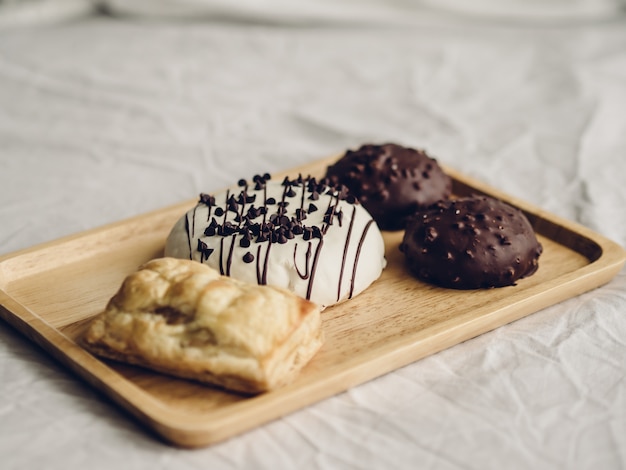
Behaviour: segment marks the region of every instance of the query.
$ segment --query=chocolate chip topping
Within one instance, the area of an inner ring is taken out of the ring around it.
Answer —
[[[281,201],[272,197],[257,202],[257,194],[248,194],[249,182],[242,178],[236,183],[241,190],[238,194],[228,192],[224,206],[217,206],[214,195],[200,194],[199,203],[208,206],[214,215],[203,229],[204,236],[234,237],[238,238],[239,247],[248,248],[253,244],[270,243],[284,244],[296,237],[301,237],[305,241],[316,239],[322,240],[323,236],[336,219],[340,227],[343,221],[343,212],[336,209],[340,200],[352,205],[358,204],[358,200],[348,192],[348,188],[342,185],[335,185],[326,179],[319,180],[311,177],[304,178],[300,175],[294,179],[285,177],[281,184],[284,188]],[[330,194],[334,202],[327,207],[322,226],[309,226],[305,224],[307,214],[319,210],[310,200],[319,200],[320,194]],[[223,262],[225,250],[222,240],[220,254],[220,272],[229,273],[232,260],[232,247],[228,252],[225,266]],[[201,252],[201,261],[206,261],[215,251],[199,238],[196,251]],[[252,183],[255,191],[262,191],[270,178],[269,174],[253,176]],[[286,209],[291,203],[285,199],[290,199],[292,204],[301,206],[295,210],[295,216],[291,217],[286,216]],[[256,259],[249,250],[243,257],[244,263],[251,263]],[[229,212],[235,214],[230,221],[226,219]],[[256,207],[254,202],[264,204]]]
[[[361,248],[372,245],[376,256],[384,256],[383,240],[370,214],[362,208],[360,202],[345,185],[335,184],[326,178],[318,179],[309,176],[270,181],[270,174],[237,181],[237,185],[215,195],[201,194],[198,202],[177,224],[165,246],[173,256],[188,255],[179,251],[183,240],[179,240],[180,228],[183,222],[189,258],[211,265],[223,275],[232,275],[249,281],[255,277],[258,284],[282,285],[285,270],[289,271],[289,286],[305,298],[329,305],[362,292],[363,276],[367,277],[371,267],[380,274],[385,259],[372,261],[370,255]],[[328,289],[329,278],[336,282],[336,290]],[[293,275],[302,281],[292,285]],[[359,257],[365,266],[359,269]]]
[[[442,170],[435,159],[431,158],[423,151],[388,143],[383,145],[364,145],[355,151],[348,150],[340,160],[328,167],[326,176],[332,183],[346,185],[352,194],[356,196],[373,217],[382,230],[398,230],[403,228],[407,217],[419,210],[441,200],[447,199],[451,193],[451,180]]]
[[[485,196],[474,196],[453,200],[441,201],[417,214],[409,220],[400,249],[404,253],[408,267],[419,279],[446,287],[461,289],[471,289],[514,285],[518,279],[532,275],[537,269],[542,249],[528,220],[521,211],[501,201]]]

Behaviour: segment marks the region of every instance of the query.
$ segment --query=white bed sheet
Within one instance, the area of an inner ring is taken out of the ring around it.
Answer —
[[[88,16],[69,22],[0,30],[0,255],[185,200],[259,172],[282,170],[368,142],[392,141],[426,149],[444,163],[557,214],[579,222],[626,246],[626,18],[621,14],[570,21],[496,21],[491,17],[415,9],[408,22],[267,22],[232,17],[219,21],[210,15],[199,21],[134,16]],[[324,468],[425,468],[448,469],[523,468],[624,468],[626,464],[626,271],[607,285],[432,356],[213,447],[192,451],[171,448],[143,431],[114,406],[70,374],[6,324],[0,323],[0,466],[4,469],[57,468],[71,469]]]

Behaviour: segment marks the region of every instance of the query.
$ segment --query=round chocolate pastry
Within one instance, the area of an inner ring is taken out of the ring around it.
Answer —
[[[485,196],[473,196],[455,200],[441,201],[416,215],[408,222],[400,250],[404,253],[408,267],[419,279],[445,287],[461,289],[473,289],[514,285],[518,279],[529,276],[537,270],[539,257],[543,250],[528,220],[521,211],[501,201]]]
[[[332,182],[346,185],[372,215],[382,230],[399,230],[404,228],[406,217],[414,214],[417,210],[449,197],[451,193],[451,178],[443,172],[435,159],[431,158],[423,151],[405,147],[391,143],[381,145],[364,145],[355,151],[349,150],[335,163],[328,167],[326,175]]]
[[[361,292],[379,277],[386,264],[382,234],[371,216],[346,187],[330,185],[311,177],[273,181],[268,174],[255,176],[252,181],[240,180],[237,186],[213,195],[201,194],[197,205],[180,218],[173,228],[166,242],[165,255],[178,258],[191,259],[207,264],[221,273],[250,283],[267,284],[287,289],[324,307],[352,298]]]

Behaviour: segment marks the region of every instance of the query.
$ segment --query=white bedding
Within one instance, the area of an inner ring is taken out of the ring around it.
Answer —
[[[425,148],[443,163],[626,245],[626,19],[619,2],[569,2],[546,2],[554,13],[499,11],[486,0],[470,11],[456,3],[369,2],[358,18],[355,3],[306,3],[315,21],[293,6],[287,11],[274,1],[261,17],[246,3],[184,2],[203,11],[191,21],[173,17],[166,2],[110,2],[108,15],[84,13],[64,22],[38,22],[0,29],[0,255],[185,200],[232,183],[244,175],[282,170],[368,142],[390,141]],[[6,324],[0,321],[0,463],[2,469],[197,468],[575,468],[614,469],[626,467],[626,271],[622,271],[611,283],[425,359],[216,446],[198,451],[182,451],[166,446],[149,435]]]

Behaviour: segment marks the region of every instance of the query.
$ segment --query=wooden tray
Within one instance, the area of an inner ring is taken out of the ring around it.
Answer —
[[[195,200],[11,254],[0,258],[0,316],[81,377],[106,394],[168,442],[185,447],[205,446],[228,438],[441,350],[608,282],[622,267],[626,259],[626,252],[618,245],[584,227],[562,219],[445,168],[454,180],[454,194],[459,196],[475,193],[490,194],[522,209],[533,225],[544,247],[538,272],[515,286],[491,290],[457,291],[433,287],[417,281],[406,272],[398,247],[402,232],[385,233],[387,267],[380,279],[355,299],[323,311],[323,326],[327,341],[323,348],[293,384],[277,391],[253,397],[246,397],[137,368],[99,360],[74,342],[91,317],[100,312],[126,276],[147,260],[162,256],[164,241],[175,221],[194,204]],[[319,161],[275,176],[306,174],[321,176],[333,158]]]

